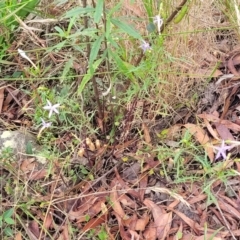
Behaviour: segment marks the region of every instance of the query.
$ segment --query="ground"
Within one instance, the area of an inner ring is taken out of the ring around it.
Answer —
[[[24,148],[19,149],[17,144],[9,146],[0,138],[1,153],[0,162],[1,202],[0,225],[1,239],[56,239],[60,240],[75,239],[135,239],[199,240],[240,239],[239,221],[240,215],[239,180],[240,170],[239,156],[240,106],[239,73],[240,59],[239,32],[240,20],[239,3],[235,0],[226,1],[164,0],[160,2],[143,0],[103,1],[32,1],[10,1],[1,3],[0,38],[0,119],[1,133],[13,134]],[[22,133],[31,136],[32,146]]]

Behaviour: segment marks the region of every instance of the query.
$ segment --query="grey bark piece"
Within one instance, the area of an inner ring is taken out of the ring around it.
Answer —
[[[0,131],[0,155],[2,151],[2,150],[8,147],[12,149],[17,159],[19,159],[23,157],[21,156],[26,156],[27,152],[26,153],[27,146],[32,146],[30,147],[32,150],[34,155],[41,150],[41,146],[37,144],[35,136],[27,132],[23,131]],[[44,157],[37,156],[36,157],[40,162],[44,161]]]

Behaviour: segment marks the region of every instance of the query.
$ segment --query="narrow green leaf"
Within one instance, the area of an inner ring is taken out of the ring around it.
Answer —
[[[100,35],[94,43],[93,43],[89,59],[89,63],[90,67],[97,57],[99,50],[101,46],[102,41],[104,38],[104,37],[102,34],[101,37]]]
[[[103,5],[104,1],[102,0],[98,0],[97,3],[94,15],[94,21],[95,23],[99,23],[100,20],[103,12]]]
[[[6,60],[0,60],[0,64],[11,65],[18,65],[18,63],[11,62]]]
[[[79,17],[82,15],[89,13],[94,12],[95,9],[91,7],[87,7],[85,8],[81,7],[77,7],[72,9],[68,11],[67,11],[63,17],[64,18]]]
[[[29,155],[33,154],[33,146],[31,142],[32,141],[28,141],[26,145],[26,154],[30,154]]]
[[[91,67],[91,68],[90,67],[87,72],[83,78],[78,88],[78,94],[79,96],[82,92],[85,86],[93,76],[95,71],[96,70],[102,61],[104,59],[99,59],[93,63]],[[94,71],[91,71],[91,69],[92,68]]]
[[[71,68],[72,70],[73,62],[73,58],[70,58],[65,64],[64,69],[62,73],[61,80],[62,83],[68,74],[70,70]]]
[[[141,39],[142,38],[140,34],[132,27],[128,24],[120,21],[116,19],[111,19],[112,24],[113,24],[119,28],[123,31],[125,32],[131,36],[137,39]]]

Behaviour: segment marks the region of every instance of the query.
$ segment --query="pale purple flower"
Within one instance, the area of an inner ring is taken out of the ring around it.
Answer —
[[[142,41],[142,45],[141,43],[140,48],[143,50],[144,54],[145,52],[153,49],[151,47],[150,44],[143,40]]]
[[[51,126],[52,122],[45,122],[44,119],[41,118],[42,124],[42,130]]]
[[[215,160],[219,159],[222,155],[222,157],[224,160],[227,158],[226,150],[227,151],[231,150],[234,146],[229,146],[225,145],[225,141],[223,139],[221,145],[222,146],[217,147],[213,146],[215,147],[212,147],[218,151],[216,155]]]
[[[59,114],[59,110],[58,112],[57,108],[60,107],[60,104],[51,105],[53,104],[48,100],[47,101],[48,104],[42,108],[49,111],[49,119],[53,113],[54,112],[58,114]]]
[[[163,20],[159,15],[155,15],[157,16],[153,17],[153,23],[157,25],[158,32],[160,33],[161,29],[161,27],[163,24]]]

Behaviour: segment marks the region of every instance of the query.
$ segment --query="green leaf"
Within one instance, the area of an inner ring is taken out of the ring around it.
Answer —
[[[6,227],[4,230],[4,234],[8,236],[13,237],[13,231],[10,227]]]
[[[149,33],[153,33],[154,32],[156,28],[154,24],[153,23],[150,23],[147,25],[147,29]]]
[[[3,218],[5,221],[5,218],[11,218],[12,214],[13,216],[14,208],[11,208],[9,209],[3,213]]]
[[[28,17],[28,14],[33,12],[33,11],[39,3],[41,1],[37,0],[25,0],[21,1],[22,3],[27,2],[27,3],[22,9],[17,12],[17,15],[22,19],[24,19],[27,15]]]
[[[103,12],[103,5],[104,1],[102,0],[98,0],[97,3],[94,15],[94,21],[95,23],[99,23],[99,22],[101,18],[101,16]]]
[[[4,221],[5,223],[13,225],[14,223],[15,225],[15,223],[14,219],[10,218],[5,218]]]
[[[90,7],[82,8],[84,7],[77,7],[72,9],[68,11],[67,11],[63,18],[79,17],[82,15],[96,11],[95,10],[94,8]]]
[[[78,94],[79,96],[82,92],[85,86],[93,76],[95,71],[98,67],[102,61],[104,59],[100,58],[102,59],[99,59],[92,64],[91,68],[89,68],[87,72],[83,78],[78,88]],[[93,71],[90,70],[93,69]]]
[[[33,153],[33,146],[31,142],[32,141],[28,141],[26,145],[26,154],[32,155]]]
[[[113,24],[119,28],[123,31],[125,32],[131,36],[137,39],[142,39],[141,35],[132,27],[128,24],[120,21],[116,19],[111,19],[112,24]]]
[[[73,60],[75,59],[71,58],[65,63],[65,64],[63,72],[61,78],[61,82],[63,82],[63,81],[66,77],[68,74],[70,70],[71,68],[72,70],[73,64]]]
[[[65,37],[66,34],[65,33],[60,27],[56,26],[54,28],[58,33],[60,37]]]
[[[99,50],[101,46],[102,41],[104,38],[104,37],[102,34],[101,37],[100,35],[94,43],[93,43],[89,59],[89,64],[90,68],[93,62],[94,62],[97,57]]]

